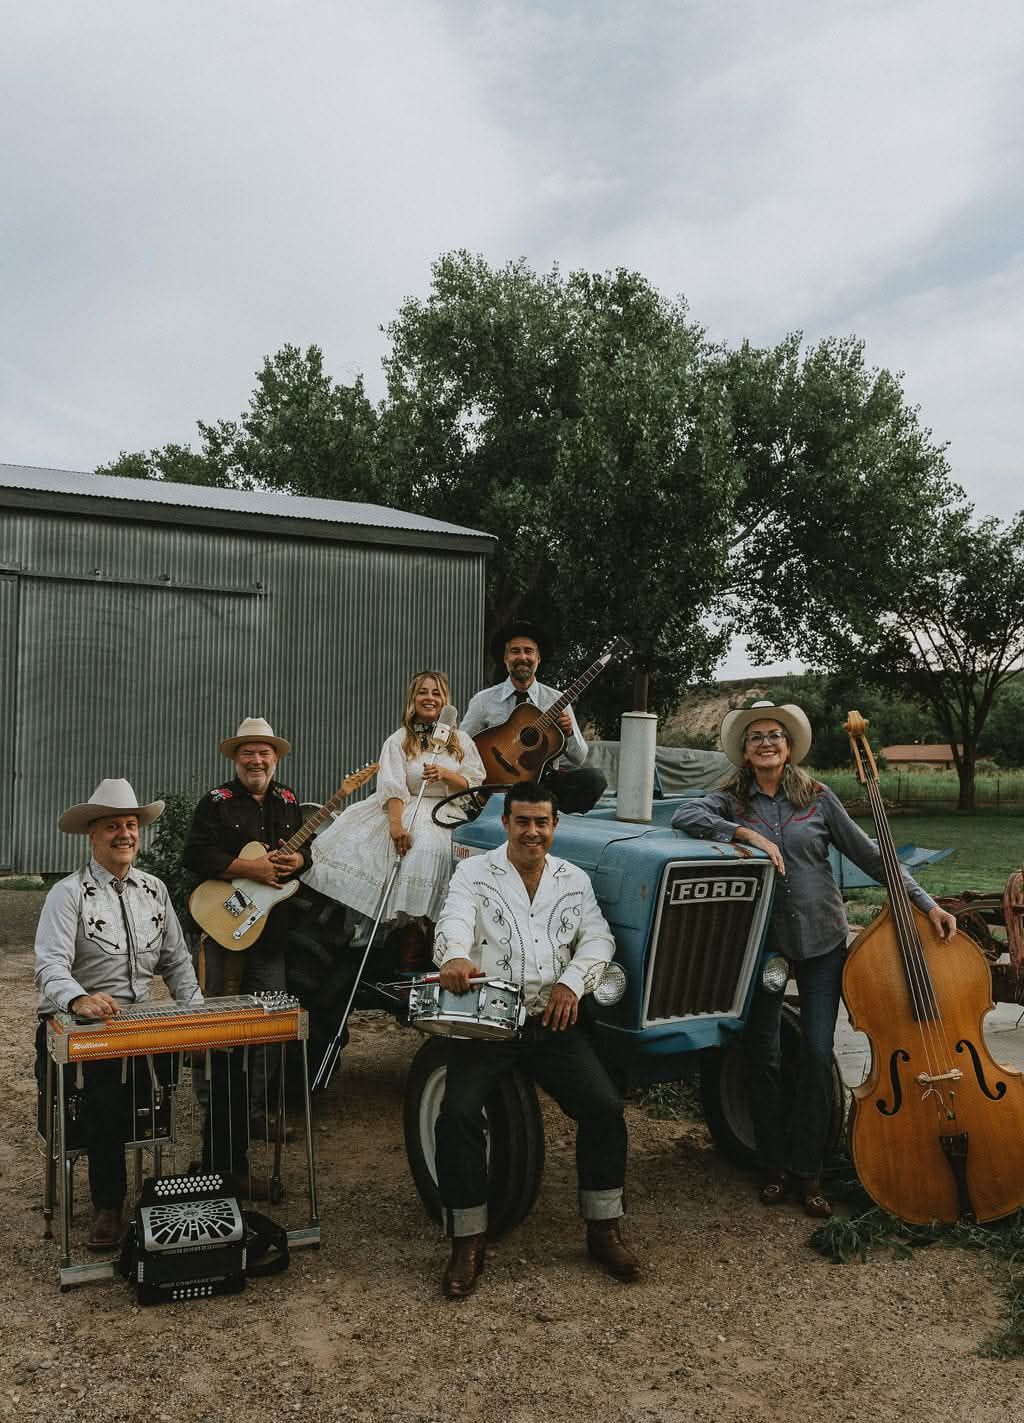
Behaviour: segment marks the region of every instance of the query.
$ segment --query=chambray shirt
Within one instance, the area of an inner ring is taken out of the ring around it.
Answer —
[[[881,879],[881,856],[877,845],[853,821],[832,791],[819,783],[815,798],[805,807],[797,809],[779,789],[772,797],[754,787],[750,816],[740,816],[735,796],[727,790],[714,791],[703,797],[683,802],[673,816],[672,826],[697,838],[729,842],[741,825],[773,841],[782,851],[786,874],[778,877],[767,939],[772,948],[792,961],[824,955],[846,939],[847,923],[842,899],[830,868],[827,849],[831,844],[874,879]],[[927,914],[936,903],[901,866],[903,880],[913,903]]]
[[[460,723],[462,731],[473,738],[483,730],[499,726],[508,720],[516,706],[516,688],[509,677],[504,682],[482,690],[473,696]],[[572,734],[567,738],[564,753],[553,763],[557,766],[564,761],[575,767],[581,766],[587,759],[588,749],[570,705],[567,710],[572,722]],[[541,711],[547,711],[563,694],[559,690],[540,683],[535,680],[527,690],[527,700]]]
[[[435,929],[434,960],[439,967],[459,957],[471,960],[482,973],[516,983],[522,988],[528,1015],[542,1014],[554,983],[562,983],[579,997],[595,989],[615,951],[614,938],[600,910],[588,874],[569,862],[548,854],[538,887],[532,901],[518,871],[508,857],[506,843],[483,855],[472,856],[457,866]]]
[[[107,993],[123,1005],[148,999],[154,975],[160,973],[178,1003],[200,1002],[202,997],[182,931],[162,880],[133,867],[127,876],[122,897],[112,887],[115,876],[92,859],[88,865],[54,885],[43,904],[35,938],[35,979],[39,992],[39,1013],[66,1011],[74,998],[98,992]]]

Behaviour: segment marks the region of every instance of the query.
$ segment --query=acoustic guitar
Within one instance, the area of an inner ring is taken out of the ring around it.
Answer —
[[[300,886],[298,877],[276,886],[240,877],[232,880],[213,879],[205,881],[194,890],[188,902],[192,916],[205,932],[226,950],[239,951],[249,949],[263,933],[270,911],[296,893]],[[366,783],[379,770],[379,763],[370,763],[348,776],[330,799],[304,823],[298,831],[279,848],[294,854],[319,830],[349,795]],[[248,843],[238,854],[239,859],[257,859],[267,854],[267,848],[259,841]]]
[[[543,712],[528,702],[521,703],[501,726],[483,730],[473,738],[486,770],[485,781],[490,784],[508,784],[539,779],[550,762],[562,754],[567,739],[557,724],[558,717],[586,689],[613,658],[631,651],[630,643],[617,636],[595,662],[571,684],[551,706]]]

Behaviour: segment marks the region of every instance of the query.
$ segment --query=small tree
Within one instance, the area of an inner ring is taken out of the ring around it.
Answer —
[[[172,792],[164,795],[165,810],[156,824],[150,844],[138,854],[137,862],[140,867],[161,879],[167,887],[173,907],[186,933],[193,927],[188,908],[188,899],[197,882],[196,877],[184,867],[181,857],[184,842],[199,795]]]
[[[864,663],[865,674],[878,686],[907,691],[931,709],[951,748],[959,779],[959,810],[976,809],[975,782],[979,743],[998,689],[1018,676],[1024,665],[1024,512],[1007,526],[992,518],[973,524],[959,512],[944,519],[932,547],[921,561],[898,610],[883,617]]]
[[[198,451],[175,443],[147,453],[122,453],[118,460],[97,469],[98,473],[249,490],[265,489],[312,497],[346,499],[362,502],[388,502],[390,490],[378,467],[376,436],[377,412],[365,395],[361,378],[348,385],[334,381],[325,369],[322,350],[312,345],[304,351],[289,344],[262,363],[248,408],[237,421],[197,422],[202,444]]]

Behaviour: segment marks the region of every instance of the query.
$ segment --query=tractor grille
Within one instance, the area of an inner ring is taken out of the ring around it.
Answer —
[[[690,863],[669,865],[665,874],[648,969],[644,1024],[700,1015],[737,1015],[741,1012],[757,956],[770,898],[771,866],[764,863],[737,864],[728,868],[721,863],[698,864]]]

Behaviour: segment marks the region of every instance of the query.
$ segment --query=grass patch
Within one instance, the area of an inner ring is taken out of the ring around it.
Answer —
[[[954,1226],[910,1227],[876,1206],[853,1218],[833,1217],[815,1230],[810,1239],[811,1246],[837,1264],[847,1263],[852,1259],[866,1260],[871,1249],[888,1248],[904,1258],[916,1249],[937,1244],[990,1252],[1004,1267],[1007,1304],[1006,1317],[998,1330],[983,1342],[979,1351],[985,1358],[1024,1358],[1024,1210],[1006,1222],[986,1226],[962,1223]]]
[[[918,772],[884,770],[879,773],[879,787],[888,806],[940,807],[957,805],[959,798],[959,779],[955,772],[933,770]],[[1013,769],[993,774],[979,774],[976,778],[976,800],[979,807],[1024,809],[1024,771]],[[866,805],[865,793],[852,767],[812,772],[830,787],[850,809]]]
[[[981,813],[973,817],[945,814],[899,814],[891,817],[891,831],[897,845],[910,843],[935,849],[954,847],[954,854],[939,864],[914,870],[915,879],[934,897],[961,894],[965,889],[1001,892],[1010,873],[1020,867],[1024,853],[1024,816]],[[880,887],[847,890],[851,921],[860,924],[868,923],[884,900],[884,892]],[[869,819],[858,818],[858,823],[873,838],[875,829]]]
[[[630,1095],[631,1100],[645,1109],[651,1118],[657,1120],[705,1120],[698,1085],[691,1078],[679,1081],[658,1083],[639,1089]]]

